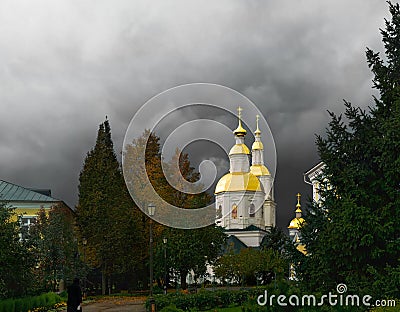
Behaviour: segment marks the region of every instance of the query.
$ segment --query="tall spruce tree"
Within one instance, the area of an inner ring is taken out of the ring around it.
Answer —
[[[322,202],[311,207],[307,216],[307,221],[301,231],[308,253],[307,257],[299,254],[296,263],[300,263],[296,270],[308,288],[324,290],[333,289],[337,283],[346,283],[352,293],[366,293],[378,297],[387,296],[400,298],[400,224],[397,218],[400,205],[400,35],[400,13],[399,4],[389,4],[389,9],[392,16],[392,20],[386,20],[386,27],[381,32],[385,49],[385,59],[368,48],[366,53],[368,64],[374,75],[373,84],[380,94],[380,98],[374,98],[376,104],[366,112],[345,101],[345,122],[341,116],[330,113],[332,118],[325,137],[317,136],[317,144],[320,156],[326,166],[320,181]]]
[[[102,274],[102,293],[105,293],[107,279],[111,278],[112,274],[128,271],[137,264],[138,260],[134,252],[142,247],[140,237],[141,229],[134,210],[134,205],[127,191],[122,175],[120,165],[114,152],[110,126],[107,119],[104,123],[100,124],[95,146],[87,155],[79,179],[79,203],[77,207],[77,222],[82,240],[84,237],[87,241],[86,250],[86,259],[92,266],[101,270]],[[112,283],[108,279],[108,286]]]

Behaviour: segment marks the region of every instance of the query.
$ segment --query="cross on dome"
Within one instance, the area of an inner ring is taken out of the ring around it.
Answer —
[[[247,131],[242,127],[241,118],[242,115],[241,114],[243,109],[242,109],[239,105],[237,109],[238,113],[238,127],[234,130],[234,134],[238,137],[244,137],[246,135]]]

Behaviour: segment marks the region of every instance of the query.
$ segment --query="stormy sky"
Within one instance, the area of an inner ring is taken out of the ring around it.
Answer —
[[[63,200],[72,207],[76,206],[78,178],[86,154],[94,145],[98,126],[108,115],[111,125],[116,151],[120,153],[125,132],[131,119],[140,106],[153,96],[171,87],[194,82],[204,82],[220,84],[238,91],[255,103],[267,119],[275,141],[277,152],[277,167],[275,188],[278,226],[285,227],[293,216],[297,192],[309,195],[312,188],[303,182],[303,173],[318,162],[315,134],[323,134],[329,120],[327,111],[343,112],[343,98],[363,107],[372,106],[372,75],[367,66],[365,55],[366,47],[382,52],[380,29],[384,27],[384,19],[389,17],[387,5],[383,0],[322,1],[318,0],[284,1],[242,1],[238,0],[204,1],[66,1],[28,1],[2,0],[0,4],[0,179],[33,188],[51,188],[53,196]]]

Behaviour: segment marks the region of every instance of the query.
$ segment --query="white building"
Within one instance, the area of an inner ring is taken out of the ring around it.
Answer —
[[[325,167],[325,165],[322,161],[315,166],[309,170],[305,173],[304,174],[304,182],[311,185],[313,189],[313,199],[315,202],[319,202],[321,198],[320,197],[319,191],[320,187],[319,183],[320,183],[318,179],[322,176],[323,170]]]
[[[255,133],[255,140],[252,146],[251,155],[252,164],[250,167],[250,151],[243,141],[247,131],[242,127],[241,118],[241,109],[239,106],[238,111],[238,127],[233,131],[235,142],[229,153],[230,165],[230,171],[220,179],[215,188],[216,216],[216,223],[225,228],[226,234],[235,236],[248,247],[258,247],[266,233],[267,228],[275,226],[276,222],[276,204],[274,200],[273,182],[273,178],[264,163],[264,151],[263,144],[261,140],[261,132],[258,125],[258,115],[256,121],[257,125]]]

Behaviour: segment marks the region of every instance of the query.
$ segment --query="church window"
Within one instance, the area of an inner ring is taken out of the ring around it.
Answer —
[[[237,219],[238,209],[237,205],[235,203],[232,207],[232,211],[231,215],[233,219]]]
[[[217,210],[217,219],[218,219],[222,218],[222,207],[220,204]]]
[[[251,204],[249,208],[249,216],[252,218],[256,217],[255,216],[255,208],[254,204]]]

